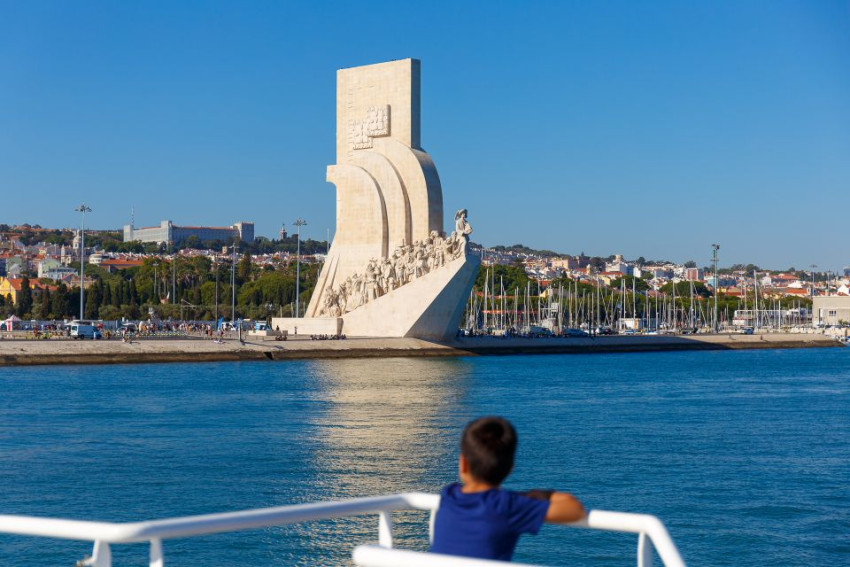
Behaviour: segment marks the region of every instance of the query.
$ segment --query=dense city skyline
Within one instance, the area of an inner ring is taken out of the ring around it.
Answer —
[[[721,263],[836,271],[847,265],[845,215],[850,199],[850,7],[840,2],[699,6],[664,3],[642,6],[623,3],[494,4],[486,10],[435,3],[427,11],[381,3],[337,7],[212,3],[203,6],[62,4],[2,5],[0,15],[0,187],[6,189],[0,223],[74,227],[80,221],[73,209],[83,200],[94,209],[85,222],[94,229],[119,229],[135,210],[136,226],[150,226],[168,218],[179,224],[225,225],[242,220],[256,222],[256,234],[275,238],[281,224],[305,217],[304,237],[322,240],[334,225],[334,187],[324,181],[326,165],[334,163],[335,70],[407,56],[422,59],[423,146],[433,156],[442,179],[447,218],[459,207],[469,208],[474,240],[487,246],[516,244],[573,254],[641,256],[708,265],[713,242],[721,244]]]

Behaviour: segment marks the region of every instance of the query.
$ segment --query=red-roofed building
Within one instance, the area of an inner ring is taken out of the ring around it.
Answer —
[[[725,295],[731,297],[744,297],[744,292],[741,288],[737,287],[728,287],[721,291]]]
[[[17,299],[22,290],[23,278],[10,278],[0,277],[0,294],[4,297],[11,296],[13,304],[17,303]],[[57,290],[56,286],[49,286],[31,278],[30,283],[30,288],[32,292],[33,298],[37,297],[45,288],[51,291]]]
[[[765,290],[765,295],[771,297],[810,297],[810,291],[805,289],[800,288],[780,287]]]

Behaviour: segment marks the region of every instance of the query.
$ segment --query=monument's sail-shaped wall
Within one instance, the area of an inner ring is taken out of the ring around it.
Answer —
[[[300,324],[302,332],[341,332],[354,336],[405,336],[447,338],[455,331],[480,261],[465,254],[470,229],[464,211],[457,212],[455,231],[447,236],[443,228],[442,188],[435,164],[420,144],[420,61],[407,59],[341,70],[337,74],[337,108],[336,163],[327,168],[327,180],[337,187],[337,224],[334,240],[303,319],[275,319],[275,324],[294,331]]]
[[[420,146],[420,61],[412,59],[395,61],[337,71],[337,163],[328,167],[326,179],[337,187],[337,227],[326,265],[306,312],[307,316],[320,316],[325,297],[323,292],[362,270],[372,258],[385,258],[400,246],[426,240],[433,230],[443,235],[442,191],[438,174],[431,158]]]

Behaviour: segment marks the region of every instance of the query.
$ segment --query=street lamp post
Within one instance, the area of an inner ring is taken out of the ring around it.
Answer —
[[[815,293],[815,270],[818,266],[814,264],[810,264],[811,272],[811,282],[812,280],[811,288],[811,292],[810,296],[813,302],[814,297]],[[812,321],[814,324],[814,305],[812,302]],[[820,316],[819,318],[819,324],[820,322]]]
[[[713,330],[715,333],[719,332],[718,307],[718,287],[719,289],[718,280],[718,256],[717,256],[719,248],[720,248],[718,244],[712,244],[713,252],[714,276],[714,299]]]
[[[217,328],[219,316],[218,314],[219,302],[219,272],[217,264],[217,252],[214,256],[215,287],[215,299],[214,297],[215,304],[214,311],[215,325]]]
[[[84,203],[75,209],[76,212],[80,212],[82,214],[80,234],[81,238],[80,253],[80,259],[81,263],[80,270],[80,320],[84,319],[84,270],[85,260],[84,255],[85,251],[84,238],[85,213],[93,210]]]
[[[817,265],[813,264],[810,265],[811,271],[811,278],[812,282],[811,289],[811,297],[814,297],[815,291],[815,270],[817,267]]]
[[[158,286],[157,269],[159,265],[159,262],[155,262],[152,264],[154,269],[153,290],[154,298],[157,303],[159,299]]]
[[[299,217],[294,223],[297,228],[297,242],[296,265],[296,295],[295,302],[296,312],[295,316],[296,318],[300,317],[300,232],[301,226],[307,225],[306,221]]]
[[[231,322],[235,323],[236,319],[235,304],[235,277],[236,255],[236,245],[235,240],[232,246],[231,271],[231,287],[232,293],[231,318]]]
[[[176,275],[177,257],[177,253],[172,246],[172,299],[171,303],[176,305]]]

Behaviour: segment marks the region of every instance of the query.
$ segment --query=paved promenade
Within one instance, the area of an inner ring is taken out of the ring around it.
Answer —
[[[656,336],[609,336],[593,338],[540,338],[536,339],[483,337],[463,338],[447,343],[440,343],[415,339],[349,338],[345,340],[312,340],[308,337],[291,337],[286,341],[247,339],[242,345],[236,338],[219,343],[205,339],[179,338],[143,338],[127,343],[115,339],[96,341],[0,339],[0,366],[67,364],[111,364],[134,363],[275,360],[318,358],[391,357],[408,356],[460,356],[483,355],[581,353],[701,350],[843,347],[836,340],[818,334],[723,335]]]

